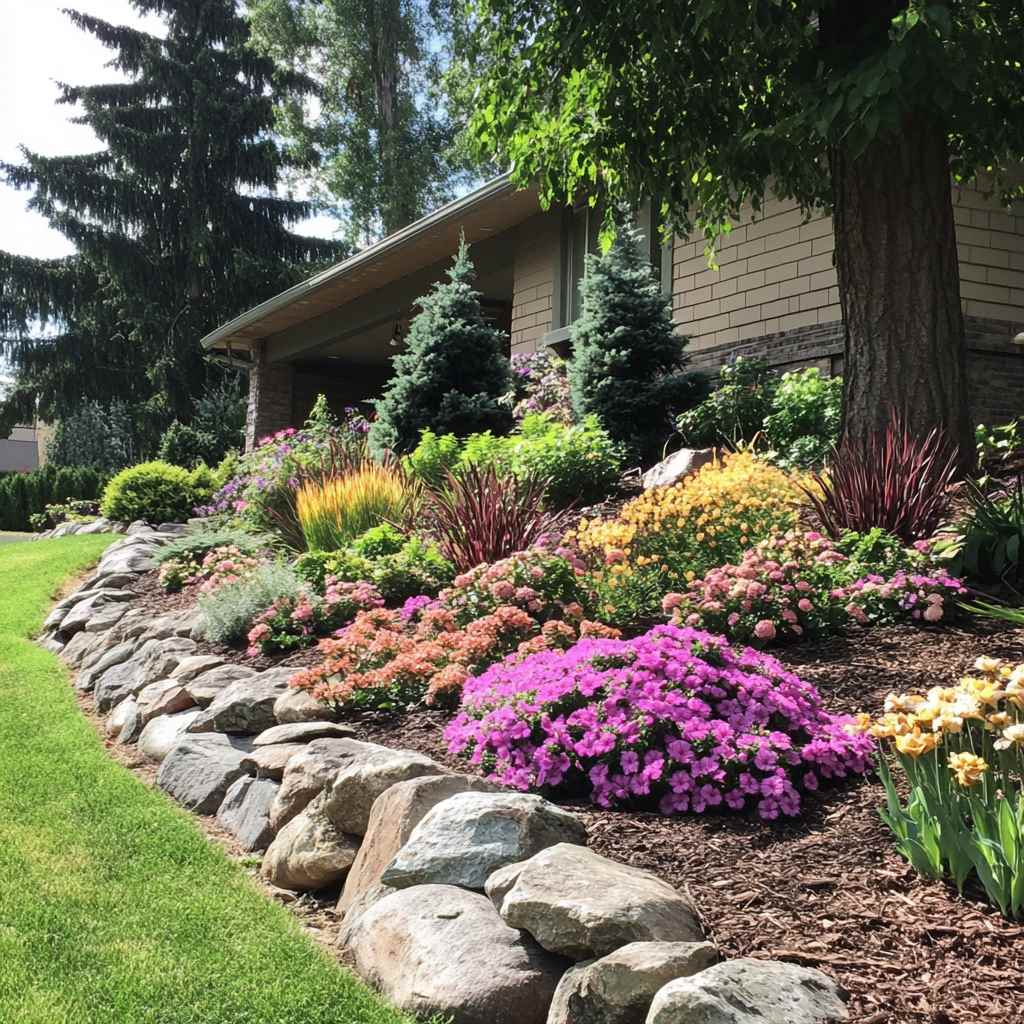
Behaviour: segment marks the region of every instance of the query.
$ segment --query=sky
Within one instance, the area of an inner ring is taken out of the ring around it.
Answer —
[[[89,127],[69,123],[76,110],[57,103],[57,80],[79,85],[119,80],[119,73],[104,66],[113,54],[90,35],[76,28],[61,10],[68,6],[118,24],[138,25],[159,33],[159,19],[142,19],[127,0],[0,0],[0,162],[18,162],[20,144],[45,155],[63,155],[92,151],[99,146]],[[26,210],[27,192],[14,190],[0,181],[0,250],[41,258],[52,258],[69,254],[73,247],[37,214]],[[303,233],[330,236],[334,224],[326,218],[317,218],[295,228]]]

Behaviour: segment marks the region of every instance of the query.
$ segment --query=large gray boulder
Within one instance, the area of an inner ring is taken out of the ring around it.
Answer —
[[[273,706],[284,685],[275,679],[267,679],[261,674],[231,684],[215,697],[188,729],[192,733],[213,732],[252,735],[260,733],[275,724]]]
[[[125,662],[134,655],[138,646],[137,642],[133,640],[128,640],[111,647],[106,647],[102,650],[83,658],[81,667],[75,681],[75,688],[83,692],[90,692],[94,687],[97,679],[104,674],[107,670]]]
[[[278,699],[275,705],[275,716],[277,721],[282,724],[315,721],[319,721],[331,716],[328,706],[310,696],[307,691],[289,687]]]
[[[107,606],[137,599],[137,595],[131,591],[103,588],[94,591],[84,592],[84,596],[70,607],[59,623],[58,632],[64,638],[69,638],[78,632],[84,630],[91,617]]]
[[[251,754],[247,755],[242,765],[247,774],[260,778],[269,778],[276,781],[280,781],[291,758],[305,749],[307,745],[300,743],[285,743],[262,747],[255,747]]]
[[[134,697],[130,697],[120,703],[106,719],[104,723],[105,734],[112,739],[118,739],[126,724],[133,720],[137,711]]]
[[[246,666],[229,664],[209,668],[186,679],[184,686],[197,705],[206,708],[229,687],[238,681],[254,679],[257,675],[256,671]],[[188,658],[179,663],[192,662],[194,658]]]
[[[271,815],[271,821],[274,829],[280,829],[300,812],[325,789],[343,767],[359,757],[365,757],[374,752],[388,749],[380,746],[346,738],[325,738],[312,741],[304,750],[289,760],[283,774],[282,784]]]
[[[415,829],[432,809],[455,794],[469,792],[497,792],[497,786],[479,777],[461,774],[451,774],[421,777],[394,784],[374,801],[364,840],[345,882],[345,886],[337,907],[339,914],[344,915],[373,888],[380,888],[382,872],[407,842]]]
[[[311,721],[307,722],[280,724],[268,728],[255,738],[254,745],[258,747],[286,743],[308,743],[316,739],[332,737],[355,737],[356,731],[352,726],[330,721]]]
[[[106,633],[119,623],[131,606],[127,603],[116,603],[105,606],[90,617],[85,626],[85,631],[89,633]]]
[[[720,963],[694,975],[670,982],[655,995],[645,1024],[840,1024],[849,1020],[844,991],[823,972],[786,963],[749,959],[737,959]]]
[[[196,735],[186,733],[170,751],[162,762],[157,779],[158,786],[188,809],[201,814],[214,814],[222,802],[230,785],[244,774],[241,764],[243,757],[253,749],[249,740],[219,733]]]
[[[624,946],[603,958],[582,963],[568,970],[559,983],[546,1024],[645,1024],[647,1013],[655,994],[670,981],[695,974],[714,964],[718,958],[714,947],[710,943],[642,942]]]
[[[611,861],[580,845],[560,844],[544,850],[528,860],[499,869],[487,880],[486,891],[508,925],[528,931],[545,949],[577,961],[606,955],[629,943],[655,941],[692,942],[704,940],[695,909],[689,899],[650,872]]]
[[[384,792],[396,783],[423,776],[447,774],[447,769],[419,752],[366,745],[368,749],[351,758],[348,763],[341,767],[325,790],[324,812],[341,832],[362,836],[366,832],[373,803]]]
[[[653,487],[668,487],[693,474],[713,460],[715,456],[715,448],[681,448],[650,468],[643,476],[644,490],[649,490]]]
[[[62,649],[61,656],[68,665],[74,668],[80,666],[85,659],[96,655],[107,646],[105,637],[101,634],[81,630],[75,633]]]
[[[436,805],[415,828],[408,840],[382,872],[381,882],[396,889],[425,884],[447,884],[482,891],[490,875],[499,868],[528,859],[542,850],[560,843],[586,844],[585,826],[576,816],[537,796],[523,793],[495,793],[461,792]]]
[[[225,664],[223,659],[214,655],[195,654],[181,659],[169,677],[177,679],[182,686],[206,673]]]
[[[258,779],[246,776],[238,779],[230,786],[217,812],[217,822],[234,835],[244,850],[251,851],[263,851],[269,846],[273,838],[273,832],[269,824],[269,810],[273,803],[279,784],[269,779]]]
[[[358,837],[346,835],[338,831],[323,811],[322,793],[300,813],[293,818],[278,832],[266,852],[261,869],[263,876],[278,887],[300,891],[316,890],[341,882],[354,861],[359,843]]]
[[[126,660],[112,667],[95,679],[96,708],[101,713],[105,713],[129,695],[136,696],[148,684],[168,677],[180,659],[194,652],[195,642],[182,638],[169,638],[162,640],[151,640],[144,643]]]
[[[158,763],[163,761],[184,735],[188,726],[199,713],[198,709],[190,709],[179,713],[159,716],[149,721],[143,728],[138,739],[139,752],[147,759]],[[119,705],[108,721],[116,716],[123,705]]]
[[[427,885],[394,892],[377,901],[343,930],[343,941],[353,955],[357,972],[381,991],[389,1001],[403,1011],[423,1019],[435,1016],[453,1024],[544,1024],[564,963],[542,951],[530,938],[503,924],[486,897],[454,886]]]
[[[182,612],[173,612],[150,621],[147,627],[142,634],[142,639],[166,639],[172,637],[189,638],[195,621],[195,613],[189,610]]]

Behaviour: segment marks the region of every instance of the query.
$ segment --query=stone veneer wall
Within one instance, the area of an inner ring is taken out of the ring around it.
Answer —
[[[294,371],[290,364],[271,364],[266,361],[263,343],[254,345],[253,360],[249,373],[249,396],[246,421],[246,450],[252,449],[259,438],[292,424]]]

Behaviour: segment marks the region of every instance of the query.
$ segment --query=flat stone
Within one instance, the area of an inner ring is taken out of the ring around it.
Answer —
[[[358,974],[378,989],[398,1009],[422,1019],[438,1017],[456,1024],[544,1024],[554,991],[565,964],[541,950],[530,938],[505,925],[485,896],[457,887],[427,884],[392,893],[375,902],[342,931],[343,941],[353,955]]]
[[[190,638],[194,617],[194,612],[190,611],[167,614],[151,621],[141,636],[145,639],[165,639],[173,637]]]
[[[125,725],[135,714],[135,701],[134,697],[130,697],[119,704],[107,718],[104,723],[105,734],[112,739],[118,738]]]
[[[353,863],[360,839],[339,832],[323,812],[323,795],[321,794],[279,831],[268,848],[261,869],[262,876],[279,887],[298,891],[317,890],[341,881]]]
[[[357,731],[349,725],[327,721],[305,722],[281,724],[270,727],[258,735],[253,742],[258,747],[284,743],[307,743],[319,738],[338,737],[354,737]]]
[[[75,688],[84,692],[91,691],[95,685],[96,680],[109,669],[128,660],[135,652],[138,646],[135,641],[125,641],[112,647],[105,647],[102,651],[98,651],[83,658],[81,668],[75,681]]]
[[[198,714],[198,709],[191,709],[176,714],[164,715],[151,719],[143,728],[138,740],[139,752],[150,761],[162,762],[184,735],[188,726]],[[120,705],[111,716],[119,711]]]
[[[105,638],[99,634],[87,632],[83,630],[75,633],[63,648],[61,655],[64,661],[72,667],[79,667],[84,659],[106,647]]]
[[[307,744],[299,743],[286,743],[262,747],[256,747],[251,754],[247,755],[242,765],[246,773],[257,777],[281,780],[285,769],[291,758],[305,749]]]
[[[645,1024],[840,1024],[849,1020],[845,992],[823,972],[786,963],[744,958],[722,962],[694,975],[669,982],[655,995]]]
[[[144,724],[159,716],[173,714],[194,707],[194,701],[176,679],[168,678],[148,684],[138,694],[136,700]]]
[[[151,640],[141,644],[129,659],[112,667],[96,678],[95,687],[97,710],[103,714],[129,695],[135,696],[148,684],[168,677],[180,658],[192,652],[195,646],[192,641],[181,638],[170,638],[162,640]]]
[[[447,769],[423,754],[413,751],[377,747],[362,752],[339,770],[325,791],[325,813],[341,832],[362,836],[366,832],[373,803],[386,790],[395,783],[422,776],[447,774]]]
[[[276,720],[282,724],[323,720],[331,714],[328,706],[314,699],[305,691],[290,687],[278,699],[274,708]]]
[[[570,969],[561,979],[550,1009],[547,1024],[644,1024],[652,1001],[657,992],[670,981],[695,974],[714,964],[718,959],[714,946],[709,943],[641,942],[624,946],[603,958],[582,963]]]
[[[231,783],[244,774],[241,764],[243,757],[252,750],[251,743],[245,739],[218,733],[199,735],[186,733],[162,761],[157,780],[158,786],[188,809],[201,814],[214,814],[222,802]]]
[[[61,635],[68,638],[85,628],[91,617],[109,605],[137,599],[137,595],[131,591],[103,588],[86,593],[83,599],[75,603],[62,618],[58,627]]]
[[[225,664],[222,658],[212,655],[197,654],[182,658],[171,673],[170,678],[176,679],[183,685],[190,682],[213,669]]]
[[[342,916],[357,905],[369,890],[382,887],[381,876],[387,866],[404,846],[425,816],[435,807],[457,793],[472,792],[497,793],[498,787],[477,776],[452,774],[421,777],[394,784],[376,799],[372,807],[365,837],[346,881],[337,909]]]
[[[118,735],[118,741],[124,745],[135,744],[140,737],[145,724],[137,702],[133,700],[126,711],[123,724]]]
[[[113,628],[127,612],[129,607],[127,603],[115,603],[104,607],[91,616],[85,625],[85,631],[89,633],[105,633]]]
[[[263,851],[269,846],[274,836],[269,824],[269,812],[279,787],[278,783],[268,779],[258,779],[246,776],[238,779],[230,786],[217,812],[217,821],[236,837],[241,846],[248,851]]]
[[[656,487],[669,486],[695,473],[702,467],[712,461],[716,454],[715,449],[692,449],[684,448],[674,453],[646,471],[642,478],[644,488],[648,490]]]
[[[153,647],[148,649],[146,657],[146,668],[147,682],[169,677],[176,666],[183,658],[194,654],[196,647],[195,642],[186,638],[173,636],[165,638],[154,638]]]
[[[487,880],[486,891],[508,925],[528,931],[546,950],[578,961],[605,956],[628,943],[654,941],[689,942],[702,941],[704,937],[693,904],[682,894],[650,872],[611,861],[580,845],[560,844],[542,851],[528,860],[499,869]]]
[[[101,586],[116,589],[123,589],[137,581],[139,573],[130,572],[104,572],[98,567],[93,576],[86,580],[81,589],[95,589]]]
[[[274,679],[266,680],[261,674],[231,684],[221,691],[188,729],[192,733],[215,732],[248,735],[259,734],[275,724],[273,708],[274,703],[282,688],[282,684]]]
[[[585,826],[576,816],[535,795],[505,792],[501,793],[462,792],[453,795],[429,811],[381,875],[381,883],[396,888],[427,884],[448,884],[481,891],[493,871],[507,865],[528,860],[540,851],[557,844],[586,844]]]
[[[272,825],[278,830],[299,813],[318,795],[324,790],[342,768],[360,756],[367,756],[370,752],[388,749],[380,746],[346,738],[326,738],[312,741],[304,750],[290,759],[284,772],[280,791],[271,814]]]
[[[207,669],[185,683],[186,689],[197,705],[207,707],[225,690],[232,684],[242,680],[255,678],[257,674],[254,670],[246,666],[228,664]],[[183,662],[192,659],[183,659]]]
[[[39,644],[42,649],[54,654],[60,654],[66,645],[52,634],[40,640]]]

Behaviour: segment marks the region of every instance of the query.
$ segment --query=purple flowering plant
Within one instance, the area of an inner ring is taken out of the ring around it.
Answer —
[[[511,359],[513,389],[503,400],[513,408],[513,414],[518,423],[529,414],[546,413],[554,420],[568,425],[573,421],[566,361],[547,350],[536,352],[514,354]]]
[[[763,652],[730,646],[726,638],[669,623],[632,640],[584,638],[564,652],[540,652],[517,663],[500,662],[465,683],[459,712],[445,731],[451,751],[465,756],[495,781],[518,790],[587,790],[594,804],[604,807],[633,804],[654,805],[664,814],[754,808],[763,820],[800,814],[802,792],[817,790],[822,782],[863,774],[872,766],[873,742],[854,718],[828,713],[816,689]]]

